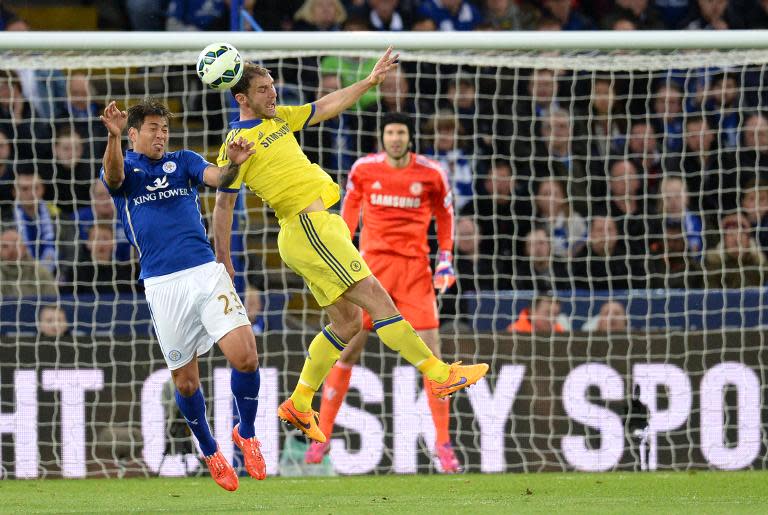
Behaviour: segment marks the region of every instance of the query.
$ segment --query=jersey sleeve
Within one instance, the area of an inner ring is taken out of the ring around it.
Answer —
[[[315,103],[310,103],[299,106],[278,106],[276,110],[277,112],[277,116],[284,119],[288,124],[291,131],[294,132],[301,130],[307,127],[315,112]]]
[[[341,215],[348,227],[352,236],[355,235],[360,219],[360,212],[363,194],[361,180],[361,173],[357,161],[352,167],[347,182],[346,192],[341,210]]]
[[[124,193],[129,193],[135,189],[137,178],[136,174],[132,171],[132,167],[128,162],[124,161],[124,180],[120,187],[116,189],[111,189],[105,179],[105,174],[103,166],[100,170],[99,177],[101,181],[107,189],[111,196],[113,196]]]
[[[192,183],[192,184],[196,186],[203,183],[204,170],[210,166],[215,166],[210,163],[201,155],[191,150],[184,150],[183,153],[185,158],[186,172]]]
[[[222,167],[226,167],[230,162],[226,152],[227,146],[231,140],[235,137],[238,132],[237,130],[231,130],[222,144],[217,158],[217,166]],[[224,188],[218,188],[218,191],[221,191],[231,193],[236,193],[240,191],[243,181],[243,174],[248,162],[247,160],[240,168],[238,175],[228,187]]]
[[[454,240],[454,220],[453,199],[447,174],[440,165],[436,165],[436,180],[437,184],[433,200],[433,205],[434,215],[437,225],[437,236],[439,249],[453,252]]]

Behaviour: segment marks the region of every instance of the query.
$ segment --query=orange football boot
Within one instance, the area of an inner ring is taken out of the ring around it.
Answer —
[[[233,441],[239,447],[243,454],[245,467],[250,476],[258,480],[262,480],[266,478],[266,465],[260,449],[260,441],[254,436],[247,439],[239,435],[239,423],[233,428],[232,435]]]
[[[219,449],[212,455],[203,457],[211,475],[217,484],[226,490],[231,491],[237,490],[239,483],[238,478],[232,466],[222,454],[220,449]]]
[[[488,364],[482,363],[465,366],[461,365],[461,361],[451,364],[448,378],[444,382],[440,383],[433,380],[428,380],[433,394],[437,397],[441,398],[449,396],[458,391],[473,385],[479,380],[486,375],[489,368]]]
[[[326,437],[318,427],[319,414],[315,411],[311,409],[306,412],[299,412],[295,407],[293,401],[289,398],[279,406],[277,412],[280,419],[292,425],[301,431],[309,438],[315,441],[322,443],[326,442]]]

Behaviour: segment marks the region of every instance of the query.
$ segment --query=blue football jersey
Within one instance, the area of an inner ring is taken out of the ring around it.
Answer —
[[[197,153],[188,150],[166,153],[160,160],[154,160],[144,155],[131,151],[126,152],[124,163],[125,180],[119,189],[113,190],[108,187],[128,239],[138,250],[141,267],[140,279],[161,276],[214,261],[215,257],[207,237],[199,205],[197,186],[202,183],[205,168],[212,165]],[[102,167],[101,179],[106,184]]]

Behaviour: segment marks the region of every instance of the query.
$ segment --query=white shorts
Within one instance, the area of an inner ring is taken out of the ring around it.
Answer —
[[[219,263],[212,262],[163,276],[145,279],[145,292],[158,340],[169,369],[174,370],[186,365],[196,356],[202,355],[209,351],[213,344],[237,327],[251,325],[243,305],[224,266]]]

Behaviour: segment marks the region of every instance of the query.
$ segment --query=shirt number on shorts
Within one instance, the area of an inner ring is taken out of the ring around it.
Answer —
[[[224,314],[227,315],[235,309],[242,309],[243,307],[239,300],[237,295],[234,291],[230,291],[228,295],[226,294],[221,294],[216,298],[224,303],[223,310]],[[230,299],[231,297],[233,306],[230,306]]]

